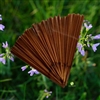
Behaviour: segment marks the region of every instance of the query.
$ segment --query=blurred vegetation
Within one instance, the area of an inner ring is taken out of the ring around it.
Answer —
[[[87,50],[87,54],[84,58],[76,53],[75,57],[68,82],[68,85],[64,88],[62,88],[57,85],[42,75],[35,75],[31,77],[27,74],[28,69],[23,72],[21,70],[21,66],[25,65],[26,64],[17,58],[15,58],[15,62],[10,62],[10,70],[7,70],[8,65],[2,65],[4,64],[0,63],[0,100],[35,100],[39,97],[39,93],[46,88],[47,89],[51,91],[52,91],[52,95],[47,99],[50,100],[100,100],[100,51],[100,47],[98,47],[98,49],[96,53],[94,53],[91,49]],[[2,15],[3,21],[2,19],[2,24],[6,26],[4,32],[0,31],[0,54],[4,51],[1,47],[2,47],[2,42],[8,41],[8,42],[11,48],[13,46],[17,38],[28,28],[34,23],[37,23],[50,17],[52,17],[58,15],[65,16],[70,13],[76,13],[83,14],[86,20],[90,21],[92,23],[93,27],[89,32],[94,35],[99,34],[100,34],[100,1],[98,0],[47,0],[0,0],[0,14]]]

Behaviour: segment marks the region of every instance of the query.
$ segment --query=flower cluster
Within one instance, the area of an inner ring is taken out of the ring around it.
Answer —
[[[27,73],[31,75],[29,76],[33,76],[35,74],[39,74],[39,72],[35,69],[31,67],[30,68],[32,69]],[[29,66],[27,65],[21,67],[22,71],[26,70]]]
[[[45,89],[44,91],[47,99],[49,96],[51,96],[52,92],[51,90],[50,92]]]
[[[3,31],[5,27],[4,25],[0,24],[0,30],[2,30]],[[0,20],[2,20],[1,14],[0,16]]]
[[[0,62],[3,62],[1,63],[6,64],[6,59],[11,59],[9,60],[14,61],[14,59],[12,53],[10,51],[7,41],[4,43],[2,43],[2,47],[5,49],[5,53],[0,54]]]
[[[100,39],[100,34],[96,35],[97,36],[92,36],[92,34],[87,35],[87,32],[92,28],[92,24],[90,24],[86,19],[83,24],[83,27],[81,31],[81,35],[78,43],[77,44],[77,48],[78,50],[81,54],[83,57],[85,54],[85,47],[92,47],[93,51],[96,52],[97,48],[100,44],[100,43],[93,44],[93,40],[95,40]],[[85,29],[85,32],[82,31]]]

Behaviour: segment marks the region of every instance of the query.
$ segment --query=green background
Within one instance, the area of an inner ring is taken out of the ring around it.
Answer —
[[[73,65],[71,69],[71,73],[68,81],[68,85],[64,88],[62,88],[57,85],[42,75],[35,75],[31,77],[26,73],[30,70],[28,69],[23,72],[21,71],[21,67],[26,64],[24,62],[17,58],[16,57],[14,62],[10,62],[10,70],[7,69],[8,65],[4,65],[0,62],[0,100],[36,100],[39,96],[41,93],[40,91],[45,89],[46,88],[50,91],[52,91],[52,95],[47,99],[43,99],[46,100],[100,100],[100,50],[100,46],[99,46],[97,51],[95,54],[92,49],[87,49],[87,56],[83,57],[80,55],[75,56],[75,58],[73,62]],[[83,14],[85,18],[85,20],[88,20],[93,26],[93,28],[88,32],[94,35],[99,34],[100,34],[100,1],[98,0],[0,0],[0,15],[1,14],[3,19],[0,23],[1,23],[6,26],[5,27],[4,31],[0,31],[0,53],[4,52],[4,50],[2,47],[2,42],[8,41],[10,47],[12,47],[19,36],[28,28],[34,23],[37,23],[50,17],[57,16],[55,15],[65,16],[70,13],[76,13]],[[71,85],[71,82],[74,82],[74,85]],[[96,41],[93,42],[100,42],[100,40]]]

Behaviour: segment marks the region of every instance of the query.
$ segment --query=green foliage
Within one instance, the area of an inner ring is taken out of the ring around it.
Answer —
[[[98,49],[96,53],[95,53],[91,50],[87,50],[87,56],[83,57],[76,52],[75,59],[73,60],[73,64],[68,82],[68,85],[64,88],[62,88],[55,84],[43,75],[35,75],[31,77],[26,73],[28,69],[23,72],[21,70],[21,66],[25,65],[26,64],[17,58],[15,58],[15,62],[10,62],[10,70],[6,70],[8,65],[4,65],[0,62],[0,100],[2,99],[7,100],[35,100],[40,97],[42,97],[46,100],[45,95],[43,91],[45,89],[52,91],[52,93],[48,100],[100,100],[100,54],[99,56],[100,47],[98,47]],[[52,16],[52,17],[58,15],[64,16],[70,13],[76,13],[83,14],[86,20],[88,20],[92,23],[93,27],[90,32],[92,34],[100,34],[100,1],[98,0],[68,0],[1,0],[0,3],[0,14],[2,14],[2,18],[3,18],[2,22],[5,26],[5,30],[4,31],[0,31],[0,54],[3,51],[1,42],[9,41],[8,42],[11,48],[13,46],[17,38],[23,33],[25,29],[30,28],[33,23],[37,23],[48,18]]]

